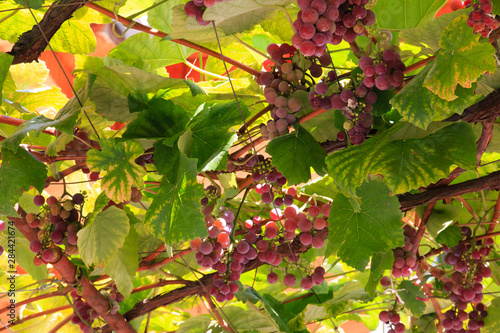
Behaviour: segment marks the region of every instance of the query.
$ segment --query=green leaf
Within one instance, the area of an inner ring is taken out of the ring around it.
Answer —
[[[459,98],[452,101],[447,101],[436,95],[424,86],[425,79],[433,66],[433,62],[431,62],[419,73],[397,94],[392,98],[391,103],[399,112],[405,121],[407,121],[419,127],[426,129],[431,121],[442,121],[455,113],[462,114],[465,108],[475,103],[480,97],[474,95],[474,83],[472,88],[468,89],[457,86],[456,92]]]
[[[19,145],[27,134],[31,131],[35,131],[34,135],[35,137],[39,135],[48,127],[54,127],[69,134],[73,134],[73,129],[78,117],[78,115],[82,108],[81,107],[79,101],[84,105],[92,88],[95,79],[95,75],[90,75],[85,86],[78,91],[79,100],[75,97],[69,100],[63,108],[59,111],[54,119],[49,119],[42,115],[30,119],[20,125],[15,132],[2,142],[2,146],[17,152]]]
[[[33,261],[35,254],[30,249],[30,242],[18,231],[16,231],[15,242],[15,257],[16,263],[30,274],[30,275],[35,281],[39,281],[47,278],[48,276],[47,266],[45,265],[36,266]],[[0,244],[6,252],[9,248],[9,244],[8,239],[6,234],[0,232]],[[12,245],[12,241],[10,244]]]
[[[189,318],[183,322],[181,324],[176,332],[179,333],[204,333],[208,331],[212,323],[212,318],[208,315],[198,315],[193,317]],[[212,330],[209,331],[212,332]]]
[[[454,165],[467,169],[475,169],[476,161],[476,154],[475,137],[469,124],[461,122],[445,127],[422,138],[401,139],[391,140],[391,135],[401,129],[405,124],[398,124],[358,146],[353,146],[328,156],[326,160],[329,172],[339,187],[351,195],[355,195],[355,190],[365,179],[368,174],[381,175],[393,193],[402,193],[429,184],[447,176]]]
[[[132,290],[134,288],[133,281],[136,271],[139,266],[139,258],[138,254],[139,250],[139,237],[135,228],[131,227],[122,247],[118,251],[117,255],[105,266],[104,270],[113,280],[116,284],[118,291],[127,298],[129,297]]]
[[[206,236],[207,232],[199,201],[204,195],[203,186],[196,181],[197,173],[196,160],[187,158],[184,154],[180,154],[176,183],[172,183],[165,179],[161,183],[158,192],[146,213],[145,217],[144,224],[148,226],[155,236],[163,240],[169,245],[184,240],[189,240],[198,237]]]
[[[127,96],[133,93],[144,94],[153,93],[161,89],[165,90],[164,98],[166,99],[181,95],[192,90],[190,84],[185,80],[168,78],[143,71],[137,68],[124,65],[119,65],[99,68],[97,63],[96,69],[92,69],[97,72],[98,76],[90,99],[95,103],[97,112],[109,120],[121,122],[127,122],[135,119],[136,115],[129,112]]]
[[[127,126],[127,130],[123,134],[123,138],[131,139],[142,138],[154,139],[167,138],[177,138],[185,128],[190,119],[189,115],[181,107],[177,106],[171,101],[163,99],[156,98],[149,101],[147,109],[139,113],[136,119]]]
[[[268,333],[277,332],[277,327],[273,320],[270,316],[263,313],[251,303],[247,302],[248,310],[244,308],[233,306],[228,306],[224,307],[224,312],[232,326],[234,325],[235,331],[239,332],[254,333]]]
[[[453,224],[458,218],[462,210],[462,206],[460,205],[445,204],[437,202],[426,224],[426,229],[430,234],[438,243],[448,245],[450,248],[456,245],[462,238],[461,228]],[[425,209],[425,208],[421,206],[417,208],[417,213],[421,218]]]
[[[1,151],[2,163],[0,166],[0,213],[16,217],[17,213],[14,207],[23,191],[28,191],[32,185],[40,192],[42,192],[45,184],[45,180],[47,176],[47,171],[46,166],[23,148],[19,149],[15,153],[8,149],[3,148]]]
[[[381,29],[407,29],[416,27],[427,21],[431,21],[437,12],[446,2],[446,0],[423,0],[419,1],[405,0],[378,0],[373,9],[376,15],[378,24]]]
[[[234,131],[230,131],[231,127],[241,124],[242,116],[236,100],[228,103],[221,103],[210,106],[205,105],[203,109],[192,119],[192,125],[190,125],[190,131],[186,132],[181,139],[180,148],[188,157],[198,159],[197,165],[199,170],[203,171],[208,170],[215,170],[223,158],[225,158],[228,150],[237,139],[237,135]],[[239,105],[244,118],[248,113],[248,108],[240,101]]]
[[[410,281],[404,281],[399,284],[398,289],[403,289],[403,291],[398,291],[399,295],[404,302],[405,307],[410,310],[413,315],[417,317],[422,316],[426,307],[424,302],[415,298],[418,297],[424,298],[426,297],[420,290],[420,288]]]
[[[371,265],[370,274],[368,282],[365,287],[366,291],[371,297],[375,297],[376,293],[376,289],[379,284],[380,280],[383,276],[385,270],[391,269],[394,259],[393,251],[390,250],[386,252],[378,252],[374,253],[371,259]]]
[[[172,147],[166,145],[161,143],[162,142],[158,142],[153,146],[155,147],[154,156],[154,163],[157,168],[159,174],[166,177],[170,183],[175,184],[178,178],[178,174],[180,170],[179,166],[181,155],[180,151],[176,144]]]
[[[96,48],[96,39],[93,32],[88,23],[75,19],[71,19],[64,22],[59,30],[54,35],[50,43],[55,52],[63,52],[73,54],[88,54],[94,52]]]
[[[150,26],[154,28],[169,34],[172,30],[173,16],[173,12],[172,8],[180,4],[184,4],[182,0],[170,0],[166,1],[162,0],[156,0],[155,3],[156,4],[163,2],[162,4],[148,11],[148,22]]]
[[[143,182],[143,178],[146,174],[145,169],[135,163],[135,159],[144,153],[144,151],[140,144],[134,141],[120,142],[115,139],[103,139],[99,141],[101,151],[94,149],[88,151],[86,163],[89,168],[95,172],[100,172],[105,171],[106,173],[101,181],[101,186],[109,198],[117,203],[130,200],[133,186],[142,188]]]
[[[487,72],[493,72],[496,70],[495,49],[489,42],[480,43],[481,36],[474,34],[473,30],[466,25],[467,15],[463,15],[452,21],[444,31],[440,41],[440,45],[441,49],[437,52],[435,61],[425,80],[423,85],[440,97],[446,100],[451,101],[459,97],[454,93],[458,84],[465,88],[472,88],[472,83],[476,82],[479,77]]]
[[[14,58],[14,57],[8,54],[1,52],[0,53],[0,105],[2,101],[2,94],[3,86],[5,79],[6,79],[9,72],[9,69],[11,65]]]
[[[363,272],[371,256],[376,252],[385,252],[391,249],[404,244],[404,240],[400,221],[402,217],[397,197],[390,196],[390,192],[386,185],[379,181],[371,181],[362,185],[357,191],[357,195],[361,198],[360,211],[356,211],[351,205],[349,198],[339,193],[335,198],[332,204],[329,219],[329,231],[327,248],[325,258],[335,252],[347,264]]]
[[[273,17],[269,16],[268,15],[268,19],[260,23],[261,27],[272,35],[277,36],[283,41],[290,41],[293,36],[294,32],[283,10],[279,10]],[[299,9],[298,7],[290,7],[290,6],[285,9],[291,17],[297,17]],[[270,43],[266,43],[264,51]],[[258,36],[254,35],[254,40]]]
[[[87,266],[94,265],[107,265],[118,255],[119,249],[123,247],[130,228],[129,219],[124,211],[111,205],[107,210],[97,213],[94,219],[82,229],[78,233],[78,240],[77,244],[81,258]]]
[[[494,298],[496,299],[493,299],[491,305],[487,307],[488,315],[484,320],[485,326],[480,330],[484,333],[494,333],[499,331],[500,329],[500,301],[498,298]]]
[[[324,142],[329,140],[333,141],[337,140],[337,133],[340,131],[333,125],[336,118],[336,110],[332,109],[302,123],[301,126],[307,130],[314,138],[318,142]]]
[[[14,0],[14,2],[22,6],[26,6],[27,5],[32,9],[40,9],[44,3],[46,1],[44,0]]]
[[[326,156],[326,152],[319,144],[309,132],[299,125],[296,131],[286,135],[278,137],[269,142],[266,150],[272,157],[272,162],[277,168],[287,179],[289,184],[294,184],[305,183],[311,179],[311,167],[320,175],[324,175],[326,168],[325,160]]]
[[[31,30],[34,24],[33,17],[28,9],[23,9],[17,10],[18,6],[13,5],[11,2],[5,1],[0,1],[0,10],[7,11],[7,14],[2,15],[2,29],[0,29],[0,39],[8,41],[13,44],[16,43],[20,35],[25,32]],[[39,23],[41,21],[44,15],[44,11],[32,11]],[[22,2],[22,6],[25,7],[24,0],[17,0]],[[8,13],[14,14],[11,17]],[[11,11],[16,8],[14,12]]]
[[[291,0],[256,0],[252,1],[244,0],[233,0],[231,1],[224,1],[206,10],[203,15],[203,19],[207,21],[214,21],[216,27],[221,28],[227,36],[251,29],[257,24],[275,12],[279,6],[283,7],[292,2]]]
[[[286,323],[291,319],[290,313],[286,311],[284,305],[272,296],[268,294],[264,294],[261,300],[267,311],[270,317],[275,321],[279,328],[280,332],[292,332]]]
[[[444,14],[432,20],[429,20],[414,28],[402,30],[399,35],[404,42],[408,44],[417,46],[422,48],[421,54],[433,54],[440,49],[440,45],[439,44],[441,35],[446,27],[456,18],[469,12],[469,9],[462,9],[454,12]]]
[[[162,68],[161,72],[165,72],[164,67],[182,62],[192,53],[191,49],[171,41],[167,41],[155,36],[151,37],[148,33],[140,33],[131,36],[111,50],[108,56],[114,58],[122,60],[126,65],[136,67],[143,70],[154,73],[156,69]]]

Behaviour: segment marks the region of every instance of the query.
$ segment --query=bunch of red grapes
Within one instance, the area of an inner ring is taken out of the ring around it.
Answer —
[[[359,66],[361,70],[363,70],[364,77],[362,83],[368,88],[375,87],[380,90],[385,90],[398,87],[402,85],[404,78],[404,72],[406,68],[405,64],[402,62],[399,54],[391,49],[388,49],[383,52],[376,54],[375,59],[368,56],[364,56],[359,59]]]
[[[34,259],[35,265],[40,265],[44,263],[51,263],[57,260],[58,253],[54,245],[64,245],[65,252],[69,255],[74,255],[78,254],[77,242],[78,240],[77,232],[83,227],[81,223],[81,207],[86,199],[82,193],[75,193],[71,199],[59,200],[53,196],[48,197],[46,201],[42,195],[38,195],[34,197],[34,205],[41,207],[41,212],[37,214],[31,213],[27,214],[26,221],[31,228],[38,230],[38,239],[30,242],[30,249],[37,254]]]
[[[363,34],[366,26],[373,24],[375,20],[375,16],[374,12],[365,8],[365,6],[370,0],[297,0],[300,10],[297,18],[293,25],[296,32],[292,38],[292,44],[305,56],[321,56],[326,52],[327,44],[338,45],[343,40],[350,43],[355,41],[356,37]]]
[[[347,131],[351,144],[358,145],[365,141],[374,121],[374,118],[372,114],[373,106],[377,101],[378,98],[375,92],[365,86],[361,83],[354,91],[350,89],[345,89],[331,96],[331,103],[333,108],[343,111],[341,112],[347,119],[344,123],[344,129]],[[340,141],[345,138],[337,136]]]
[[[450,293],[450,300],[454,303],[454,307],[445,313],[446,318],[443,322],[443,326],[448,333],[462,332],[467,324],[466,332],[473,333],[478,333],[480,328],[484,326],[483,318],[487,316],[484,304],[481,303],[483,299],[483,289],[482,280],[491,276],[492,272],[491,268],[485,265],[485,260],[489,253],[494,242],[492,238],[488,238],[471,243],[472,232],[469,227],[462,227],[462,233],[466,238],[457,245],[450,249],[445,246],[443,250],[447,253],[444,259],[445,264],[453,266],[454,271],[451,276],[451,280],[443,284],[443,290]],[[473,310],[467,314],[468,304],[472,304]]]
[[[400,315],[395,311],[389,311],[385,310],[379,313],[379,320],[389,326],[389,331],[388,329],[387,333],[404,333],[406,329],[405,325],[400,321]]]
[[[409,225],[405,225],[404,229],[405,245],[402,247],[398,247],[393,250],[394,260],[392,270],[392,275],[396,278],[404,277],[408,277],[417,269],[418,265],[417,254],[419,243],[417,237],[417,231]]]
[[[184,8],[185,11],[188,16],[195,18],[197,22],[201,25],[206,25],[211,22],[203,20],[203,14],[206,8],[214,6],[217,3],[223,2],[225,0],[193,0],[188,2],[187,2]],[[231,1],[227,0],[225,1]]]
[[[284,43],[279,46],[276,44],[270,44],[267,49],[268,53],[277,64],[271,68],[271,71],[266,71],[262,72],[258,79],[258,83],[264,86],[264,95],[268,103],[272,106],[271,113],[272,119],[266,124],[262,124],[260,128],[261,134],[265,140],[271,140],[276,137],[288,133],[288,126],[295,123],[296,118],[294,114],[302,108],[301,100],[292,96],[294,91],[308,89],[303,85],[306,67],[298,65],[301,58],[296,49],[288,44]],[[310,65],[309,71],[318,73],[321,77],[322,69],[316,63]]]
[[[495,17],[492,13],[492,4],[490,0],[481,0],[473,4],[473,11],[469,15],[467,22],[468,26],[473,28],[475,34],[481,34],[484,38],[488,37],[492,30],[498,29],[499,23]]]

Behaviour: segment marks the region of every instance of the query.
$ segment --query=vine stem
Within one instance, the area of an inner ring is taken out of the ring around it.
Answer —
[[[500,216],[500,193],[494,208],[494,213],[491,221],[495,223],[496,224],[491,224],[488,228],[487,233],[491,233],[494,229],[497,222],[498,224],[498,220]]]
[[[166,247],[165,243],[162,243],[155,251],[146,257],[142,259],[142,262],[149,262],[153,260],[162,252],[166,249]]]
[[[136,293],[151,289],[157,288],[160,287],[167,285],[182,284],[187,284],[191,281],[183,280],[160,280],[160,281],[153,284],[141,286],[134,289],[133,289],[131,293]]]
[[[406,74],[416,70],[423,67],[429,63],[430,61],[435,59],[435,56],[432,56],[417,62],[409,66],[405,69],[404,74]]]
[[[3,115],[0,115],[0,123],[6,124],[8,125],[17,126],[17,127],[21,125],[25,122],[24,120],[11,117]],[[43,133],[51,135],[55,135],[53,131],[48,130],[44,130]]]
[[[162,38],[166,38],[168,34],[146,26],[139,23],[133,20],[117,15],[118,21],[126,26],[134,25],[130,28],[132,29],[144,32]],[[205,47],[183,39],[170,39],[171,41],[194,49],[201,52],[219,59],[222,59],[221,55],[218,53]],[[230,58],[225,57],[226,62],[257,77],[260,76],[260,72],[242,63]],[[94,3],[86,3],[85,6],[93,9],[104,15],[109,17],[115,20],[115,15],[113,12]]]
[[[58,312],[62,311],[73,308],[70,304],[43,311],[29,315],[21,319],[16,320],[13,324],[6,324],[9,325],[1,328],[0,327],[0,332],[8,329],[8,327],[11,327],[39,317],[52,314]]]
[[[64,289],[60,290],[54,292],[36,296],[16,303],[16,307],[22,306],[23,305],[32,303],[40,300],[58,296],[64,295],[70,292],[75,288],[71,287],[65,287]],[[1,314],[8,311],[9,310],[7,307],[0,309],[0,314]]]
[[[205,294],[203,296],[205,299],[208,305],[208,310],[214,314],[221,327],[225,330],[230,331],[228,332],[234,333],[234,330],[230,328],[227,324],[223,319],[217,308],[213,302],[210,296],[209,296]]]
[[[50,330],[48,333],[55,333],[57,332],[64,326],[69,322],[70,322],[73,316],[74,315],[69,315]]]
[[[439,333],[443,333],[444,332],[443,325],[444,324],[442,324],[445,319],[445,317],[438,302],[437,301],[433,296],[433,294],[431,288],[425,283],[424,282],[422,287],[424,292],[428,297],[432,304],[436,312],[436,314],[438,318],[437,328]],[[417,270],[417,275],[418,275],[420,279],[422,279],[423,273],[420,267],[418,267]]]
[[[149,264],[148,264],[141,262],[137,271],[155,270],[156,269],[179,258],[184,255],[191,253],[193,251],[190,249],[185,249],[187,250],[182,250],[175,253],[172,257],[163,259],[163,260]]]

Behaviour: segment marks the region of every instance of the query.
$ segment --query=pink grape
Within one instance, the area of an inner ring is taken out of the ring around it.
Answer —
[[[271,284],[273,284],[277,282],[278,280],[278,275],[274,272],[270,272],[267,276],[267,281]]]

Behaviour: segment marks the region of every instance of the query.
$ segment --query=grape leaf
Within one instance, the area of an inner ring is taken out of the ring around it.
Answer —
[[[47,266],[45,265],[36,266],[33,261],[35,254],[30,249],[30,242],[18,231],[16,231],[15,242],[15,259],[17,264],[29,273],[32,278],[38,281],[48,278]],[[9,248],[9,245],[7,235],[6,233],[0,233],[0,244],[6,252]]]
[[[481,97],[474,95],[474,83],[472,88],[468,89],[458,86],[456,92],[459,97],[452,101],[447,101],[436,95],[424,86],[425,80],[433,65],[432,61],[407,84],[404,87],[398,94],[392,98],[391,103],[399,112],[403,117],[403,119],[419,127],[426,129],[431,121],[440,121],[445,119],[455,113],[462,114],[465,108],[473,104]]]
[[[176,332],[179,333],[204,333],[209,331],[216,333],[213,329],[212,320],[209,315],[198,315],[187,319],[181,323]]]
[[[291,0],[255,0],[251,1],[245,0],[232,0],[230,1],[224,1],[206,10],[203,15],[203,19],[207,21],[214,21],[215,25],[223,30],[226,35],[230,35],[242,32],[251,28],[275,12],[279,7],[283,7],[292,2]]]
[[[169,245],[184,240],[189,240],[198,237],[206,236],[207,232],[206,225],[201,211],[201,207],[199,201],[204,195],[203,186],[197,182],[196,177],[197,175],[196,160],[187,158],[184,154],[180,154],[178,166],[177,178],[175,183],[169,182],[165,177],[159,188],[158,192],[146,213],[145,217],[144,224],[148,226],[155,236],[163,240]]]
[[[286,311],[284,305],[272,296],[268,294],[263,294],[261,300],[267,311],[270,317],[275,321],[279,328],[280,332],[292,332],[286,323],[292,318],[290,312]]]
[[[138,254],[139,248],[139,237],[135,228],[131,227],[122,247],[118,251],[115,257],[105,266],[104,270],[113,280],[116,284],[118,291],[126,297],[124,298],[128,298],[134,286],[133,281],[136,271],[139,266],[139,258]]]
[[[73,134],[73,129],[78,117],[78,115],[81,110],[80,102],[84,105],[92,89],[95,79],[95,75],[89,75],[86,85],[78,91],[79,100],[75,97],[69,100],[67,104],[60,110],[54,119],[49,119],[42,115],[30,119],[20,125],[15,132],[2,142],[2,146],[17,152],[19,145],[27,134],[31,131],[35,131],[34,136],[36,137],[48,127],[54,127],[69,134]]]
[[[394,259],[393,251],[390,250],[386,252],[378,252],[374,253],[371,259],[371,266],[369,279],[365,287],[366,291],[371,297],[375,297],[376,293],[376,289],[379,284],[380,280],[383,276],[384,270],[391,269]]]
[[[0,1],[0,10],[7,11],[13,14],[12,16],[7,14],[2,16],[2,29],[0,29],[0,39],[9,41],[11,43],[16,43],[19,38],[21,34],[32,29],[34,22],[33,17],[28,9],[17,9],[17,6],[13,5],[11,2],[5,1]],[[32,11],[39,23],[41,21],[44,15],[44,11],[37,11]],[[22,7],[26,6],[23,2]],[[22,2],[25,0],[17,0]],[[16,9],[15,11],[12,10]]]
[[[2,102],[2,94],[3,86],[5,79],[6,79],[9,72],[9,68],[11,65],[14,58],[14,57],[8,54],[1,52],[0,53],[0,105]]]
[[[423,0],[419,1],[405,0],[378,0],[373,9],[377,18],[378,26],[382,29],[407,29],[416,27],[420,25],[424,22],[431,21],[441,6],[442,7],[446,2],[446,0]]]
[[[82,229],[78,233],[78,240],[77,244],[81,258],[87,266],[94,265],[108,265],[116,256],[123,245],[130,229],[129,219],[124,211],[111,205],[107,210],[97,213],[93,219]]]
[[[99,68],[99,64],[96,64],[96,68],[92,68],[93,71],[97,72],[98,76],[90,99],[95,103],[97,112],[109,120],[123,122],[127,122],[135,119],[136,115],[129,112],[127,96],[133,93],[146,94],[163,89],[167,92],[163,95],[166,99],[181,95],[189,90],[194,94],[199,93],[199,90],[194,90],[196,85],[185,80],[168,78],[143,71],[137,68],[124,65],[118,65]]]
[[[181,63],[192,53],[191,49],[176,43],[169,41],[162,40],[161,38],[155,36],[151,37],[148,33],[139,33],[128,38],[111,50],[108,56],[122,60],[126,65],[136,67],[143,70],[154,73],[156,69],[162,68],[177,63]]]
[[[336,110],[332,109],[317,116],[301,124],[314,138],[318,142],[324,142],[329,140],[333,141],[337,140],[337,134],[339,131],[336,127],[332,125],[335,121],[336,117]]]
[[[64,22],[59,30],[54,35],[50,43],[55,52],[64,52],[72,54],[88,54],[94,52],[97,44],[96,39],[92,30],[87,22],[83,22],[78,19],[71,19]]]
[[[147,109],[139,113],[136,119],[127,126],[127,130],[123,134],[123,138],[131,139],[142,138],[154,139],[167,138],[177,138],[185,128],[190,119],[189,115],[181,107],[177,106],[172,102],[168,100],[156,98],[149,101],[147,105]]]
[[[500,329],[500,299],[496,298],[494,298],[491,303],[487,310],[488,311],[488,315],[484,320],[485,325],[481,330],[482,332],[487,333],[494,333],[499,331]]]
[[[469,9],[461,9],[450,13],[447,13],[428,21],[424,22],[417,27],[403,30],[399,34],[400,38],[406,43],[420,47],[423,50],[418,54],[433,54],[440,49],[439,41],[443,31],[454,19],[469,12]]]
[[[302,127],[298,125],[296,131],[286,135],[275,138],[268,143],[266,150],[272,157],[272,162],[277,168],[287,179],[289,184],[294,184],[305,183],[311,179],[311,166],[319,175],[324,175],[326,168],[325,160],[326,156],[326,152],[319,144],[310,133]]]
[[[189,157],[198,159],[197,165],[199,170],[216,170],[222,159],[225,158],[228,150],[237,139],[237,135],[234,131],[230,131],[231,127],[238,125],[242,120],[242,116],[240,113],[240,106],[243,117],[247,117],[248,111],[247,107],[240,102],[233,101],[228,103],[219,103],[212,106],[205,105],[203,109],[194,116],[187,132],[181,137],[179,146],[184,153]]]
[[[184,9],[184,5],[183,4],[172,7],[172,20],[171,31],[167,39],[185,39],[190,41],[199,43],[216,41],[214,30],[212,25],[203,26],[198,23],[195,18],[188,17]],[[219,38],[223,39],[226,35],[221,28],[217,29]]]
[[[462,205],[436,203],[426,224],[426,229],[430,234],[438,243],[447,245],[450,248],[458,244],[458,243],[462,238],[460,227],[453,225],[454,223],[459,217],[462,210]],[[424,206],[420,206],[415,210],[421,219],[425,210]]]
[[[404,244],[404,240],[400,222],[402,215],[399,209],[399,202],[396,196],[390,196],[390,192],[386,185],[379,181],[371,181],[363,184],[356,192],[361,199],[360,210],[358,211],[353,208],[348,197],[338,194],[333,201],[329,218],[329,231],[327,248],[325,258],[335,253],[347,264],[363,272],[371,256],[376,252],[385,252],[391,249]]]
[[[144,168],[135,163],[135,159],[144,153],[144,151],[140,144],[134,141],[119,142],[115,139],[102,139],[98,141],[102,150],[93,149],[88,151],[86,163],[90,170],[96,172],[100,172],[105,171],[106,173],[101,181],[101,186],[109,198],[117,203],[130,200],[133,186],[142,188],[143,182],[143,178],[146,174]]]
[[[39,9],[41,8],[45,1],[46,0],[14,0],[14,2],[22,6],[26,6],[27,5],[32,9]]]
[[[1,152],[2,162],[0,166],[0,213],[12,216],[16,216],[17,214],[13,207],[17,202],[18,198],[22,195],[22,191],[28,191],[32,185],[40,192],[42,192],[45,184],[45,180],[47,176],[47,170],[46,166],[23,148],[19,149],[15,153],[8,149],[3,148]]]
[[[353,146],[328,156],[326,160],[330,176],[334,179],[337,185],[347,193],[351,195],[355,195],[355,190],[364,180],[368,174],[381,175],[393,193],[402,193],[434,182],[448,175],[451,167],[455,165],[467,169],[475,169],[476,161],[476,154],[475,137],[470,124],[460,122],[448,126],[429,134],[422,138],[398,139],[392,141],[390,136],[402,128],[405,124],[398,124],[358,146]]]
[[[489,43],[480,42],[481,35],[475,35],[473,31],[466,23],[467,19],[467,15],[463,15],[453,20],[444,31],[441,37],[440,42],[441,49],[436,53],[436,58],[431,69],[425,79],[424,86],[443,99],[451,101],[459,97],[454,93],[458,84],[465,88],[471,88],[473,82],[476,82],[479,77],[487,72],[493,73],[496,69],[495,48]]]
[[[172,31],[173,13],[172,8],[180,4],[184,4],[182,0],[171,0],[167,1],[157,0],[154,5],[162,3],[154,8],[153,8],[148,11],[148,22],[150,26],[154,28],[164,32],[168,34]]]
[[[399,295],[404,302],[406,308],[410,310],[414,316],[418,317],[422,316],[426,307],[424,302],[415,298],[418,297],[424,298],[426,297],[420,290],[420,288],[410,281],[403,281],[399,284],[398,289],[403,289],[402,291],[398,291]]]

